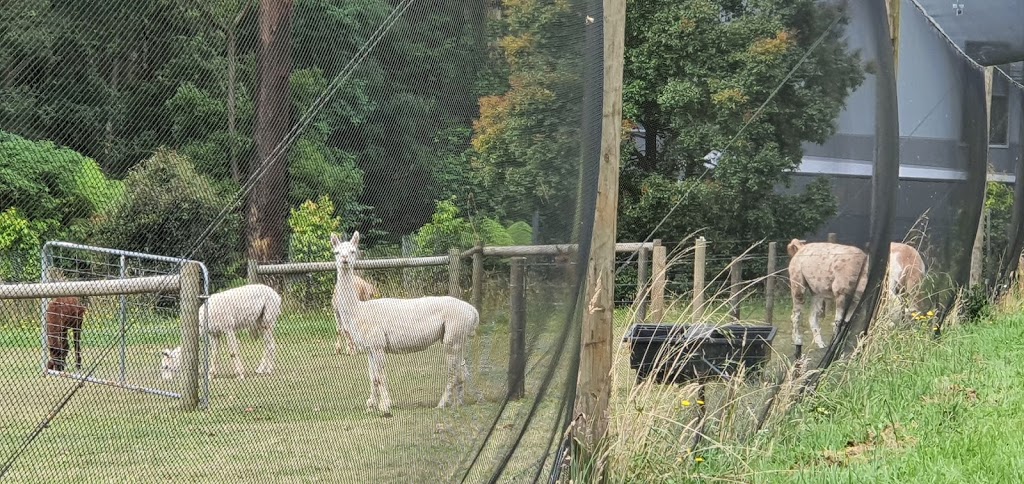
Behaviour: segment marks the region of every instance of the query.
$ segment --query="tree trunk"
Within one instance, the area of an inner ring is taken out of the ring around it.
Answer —
[[[643,124],[645,132],[645,151],[642,157],[640,157],[640,167],[643,172],[648,173],[654,172],[657,168],[658,156],[658,144],[657,144],[659,129],[656,119],[657,114],[655,106],[650,106],[645,111]]]
[[[291,25],[294,6],[293,0],[262,0],[260,4],[260,43],[257,108],[254,138],[256,149],[256,157],[251,165],[250,176],[258,180],[250,193],[247,227],[249,257],[260,262],[279,261],[284,260],[285,252],[284,242],[288,203],[289,183],[285,139],[293,122],[293,115],[289,90],[289,77],[292,65],[291,50]]]

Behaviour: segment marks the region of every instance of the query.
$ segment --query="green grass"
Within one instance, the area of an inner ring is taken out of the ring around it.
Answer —
[[[334,323],[327,313],[284,314],[276,330],[278,349],[275,373],[257,376],[253,373],[263,348],[262,342],[241,334],[243,363],[249,375],[241,381],[229,375],[211,380],[211,402],[209,410],[186,414],[178,400],[87,383],[14,466],[4,482],[37,482],[57,480],[72,482],[237,482],[241,481],[342,482],[435,482],[460,477],[471,455],[484,444],[484,435],[496,418],[499,426],[486,444],[478,474],[491,468],[524,424],[544,371],[553,363],[552,336],[561,325],[560,312],[540,307],[530,308],[528,334],[536,337],[528,363],[526,398],[501,409],[507,375],[509,345],[506,314],[497,310],[486,312],[470,353],[471,378],[463,408],[436,410],[444,384],[444,356],[439,345],[421,353],[388,356],[387,366],[394,418],[386,418],[364,411],[369,388],[366,357],[334,354]],[[75,381],[40,375],[39,329],[31,325],[8,324],[0,333],[0,455],[3,459],[19,448],[27,434],[50,412]],[[179,383],[162,381],[158,374],[158,350],[175,344],[179,334],[172,319],[141,324],[129,336],[127,356],[128,378],[130,383],[177,391]],[[548,432],[561,404],[559,386],[545,398],[522,443],[524,450],[511,463],[507,471],[512,475],[533,470],[547,445]],[[95,314],[86,317],[84,342],[87,366],[111,336],[108,316]],[[99,367],[96,377],[116,378],[116,352]],[[222,351],[219,369],[231,369]]]
[[[802,408],[804,420],[779,434],[772,451],[751,462],[755,472],[769,472],[758,480],[773,482],[793,480],[815,482],[1024,482],[1024,445],[1018,429],[1024,428],[1024,388],[1020,384],[1024,371],[1024,316],[1016,314],[975,326],[962,326],[947,333],[938,345],[926,337],[894,339],[878,359],[851,369],[843,384],[824,384],[817,400]]]
[[[1024,316],[1018,311],[984,323],[949,327],[940,341],[933,340],[926,329],[880,330],[873,345],[856,359],[835,365],[826,375],[817,393],[798,405],[785,421],[747,442],[712,442],[699,453],[704,462],[692,464],[677,451],[666,455],[664,445],[629,456],[628,471],[620,473],[621,481],[666,482],[723,481],[734,482],[1024,482],[1024,441],[1019,436],[1024,424]]]

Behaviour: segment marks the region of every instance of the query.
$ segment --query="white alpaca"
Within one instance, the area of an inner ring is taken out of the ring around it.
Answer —
[[[337,280],[332,301],[340,325],[350,334],[358,350],[367,352],[371,392],[366,404],[368,410],[379,409],[386,416],[390,416],[391,403],[384,366],[386,353],[409,353],[422,351],[439,341],[443,342],[447,363],[447,383],[437,408],[445,408],[452,398],[459,404],[463,403],[464,386],[468,371],[464,357],[465,347],[469,337],[474,335],[479,322],[479,314],[472,305],[453,297],[425,297],[410,299],[385,298],[362,301],[357,297],[353,268],[358,256],[359,233],[355,232],[350,241],[343,241],[335,234],[331,234],[331,242],[337,268]]]
[[[337,337],[335,347],[335,353],[340,355],[343,344],[346,346],[346,354],[353,355],[357,352],[354,343],[350,334],[342,327],[341,320],[336,317],[336,321]],[[364,301],[371,299],[378,295],[377,288],[372,284],[358,276],[354,276],[355,283],[358,299]]]
[[[273,372],[276,349],[274,334],[275,325],[281,313],[281,298],[273,288],[261,284],[250,284],[213,294],[200,310],[199,317],[201,336],[205,334],[209,317],[210,353],[209,372],[211,376],[216,373],[216,342],[218,337],[224,336],[227,340],[237,377],[244,378],[244,371],[239,352],[239,346],[236,332],[249,329],[255,335],[262,335],[265,345],[262,361],[256,371],[257,375]],[[164,379],[172,379],[181,368],[181,347],[162,350],[161,375]],[[205,308],[208,304],[208,316]]]

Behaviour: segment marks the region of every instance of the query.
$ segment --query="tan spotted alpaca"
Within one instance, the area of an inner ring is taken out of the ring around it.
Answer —
[[[918,289],[925,276],[925,265],[919,252],[912,246],[902,243],[892,242],[890,246],[887,280],[887,289],[890,295],[896,298],[898,304],[902,306],[902,299],[907,298],[907,309],[913,311],[919,309]]]
[[[842,321],[848,301],[851,307],[857,304],[866,284],[866,278],[861,276],[867,272],[867,254],[859,248],[845,245],[825,242],[807,243],[803,240],[793,239],[786,247],[791,259],[788,267],[793,307],[792,314],[792,336],[794,344],[799,350],[802,346],[802,333],[800,325],[804,305],[809,292],[812,303],[812,311],[809,321],[814,343],[820,348],[826,347],[821,334],[820,320],[824,315],[826,301],[833,301],[835,306],[834,328]]]

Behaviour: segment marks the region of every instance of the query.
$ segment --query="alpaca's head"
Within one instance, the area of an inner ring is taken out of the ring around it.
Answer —
[[[166,380],[173,379],[180,369],[181,365],[181,355],[182,349],[180,346],[173,349],[164,349],[161,353],[161,362],[160,367],[161,377]]]
[[[794,256],[807,242],[806,240],[796,239],[792,239],[787,246],[787,252],[790,257]]]
[[[351,269],[353,265],[359,257],[358,245],[360,234],[357,230],[349,241],[344,241],[335,234],[331,233],[331,244],[337,267],[340,269]]]

